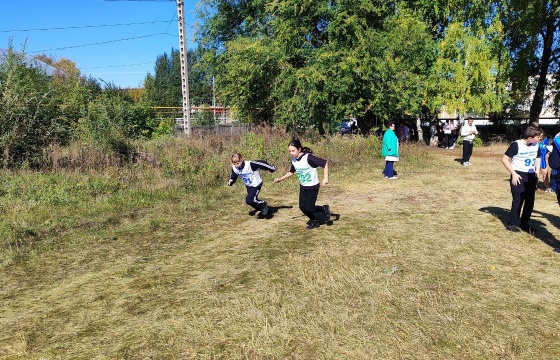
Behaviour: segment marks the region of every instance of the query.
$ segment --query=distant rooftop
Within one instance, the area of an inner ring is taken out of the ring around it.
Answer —
[[[46,72],[47,76],[52,76],[56,73],[57,69],[54,67],[29,55],[23,54],[23,60],[28,66],[32,65],[42,69]],[[6,58],[8,54],[8,49],[0,49],[0,62]],[[17,54],[21,54],[21,52],[13,51]]]

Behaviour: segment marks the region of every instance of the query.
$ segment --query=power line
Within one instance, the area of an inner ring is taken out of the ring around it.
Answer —
[[[165,21],[160,21],[145,22],[135,23],[112,24],[98,25],[92,25],[76,26],[62,27],[44,28],[30,29],[8,30],[0,30],[0,33],[21,32],[42,31],[59,30],[78,29],[89,28],[112,27],[121,26],[140,25],[149,24],[162,23],[166,23],[169,21]]]
[[[162,35],[164,35],[173,36],[173,35],[165,33],[156,33],[158,34],[147,35],[143,36],[133,37],[122,39],[112,40],[101,42],[86,44],[71,46],[57,48],[49,49],[34,51],[26,52],[29,54],[38,53],[42,53],[51,51],[55,51],[81,47],[90,46],[100,45],[117,42],[132,40],[151,37]]]
[[[154,64],[154,62],[144,62],[146,63],[141,63],[122,65],[114,65],[106,66],[94,67],[84,68],[80,68],[80,70],[99,69],[110,68],[125,67],[141,65]]]
[[[168,30],[171,25],[175,19],[176,14],[174,14],[173,18],[169,21],[168,25],[165,31],[166,34]]]

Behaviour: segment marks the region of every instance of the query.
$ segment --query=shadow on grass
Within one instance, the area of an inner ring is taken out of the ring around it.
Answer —
[[[543,222],[532,218],[530,222],[531,227],[533,227],[535,231],[532,235],[533,236],[549,246],[553,248],[560,248],[560,243],[546,228],[546,224]],[[507,225],[509,217],[510,210],[498,207],[494,207],[484,207],[479,209],[479,211],[485,212],[495,216],[503,223],[504,227]],[[533,210],[533,214],[538,214],[549,221],[555,227],[560,229],[560,217],[550,214],[544,213],[539,211]]]
[[[338,221],[340,218],[340,214],[336,213],[331,213],[331,220],[327,222],[326,223],[327,226],[332,226],[334,222],[334,221]]]
[[[325,223],[322,223],[322,225],[331,226],[334,224],[334,221],[338,221],[340,218],[340,214],[336,213],[331,213],[330,220]],[[293,216],[291,219],[303,218],[307,216],[304,214],[300,214],[302,215]]]
[[[277,212],[281,209],[290,209],[294,207],[292,206],[278,206],[274,207],[272,206],[268,206],[269,210],[268,209],[268,214],[264,217],[259,214],[258,218],[261,219],[272,219]],[[251,210],[249,213],[250,217],[256,215],[259,211],[257,210]]]

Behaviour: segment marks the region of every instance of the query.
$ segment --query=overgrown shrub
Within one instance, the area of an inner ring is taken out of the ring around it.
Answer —
[[[57,103],[54,91],[44,70],[33,64],[26,63],[24,55],[15,52],[10,48],[7,52],[6,57],[0,60],[0,167],[9,168],[25,165],[34,168],[40,166],[42,162],[43,149],[52,139],[57,137],[57,124],[52,120],[56,118],[57,108]]]

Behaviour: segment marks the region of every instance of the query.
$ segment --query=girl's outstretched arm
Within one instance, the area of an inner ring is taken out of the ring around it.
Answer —
[[[278,183],[286,179],[287,178],[288,178],[295,174],[291,172],[287,172],[285,175],[279,178],[274,179],[274,182],[277,183]]]

